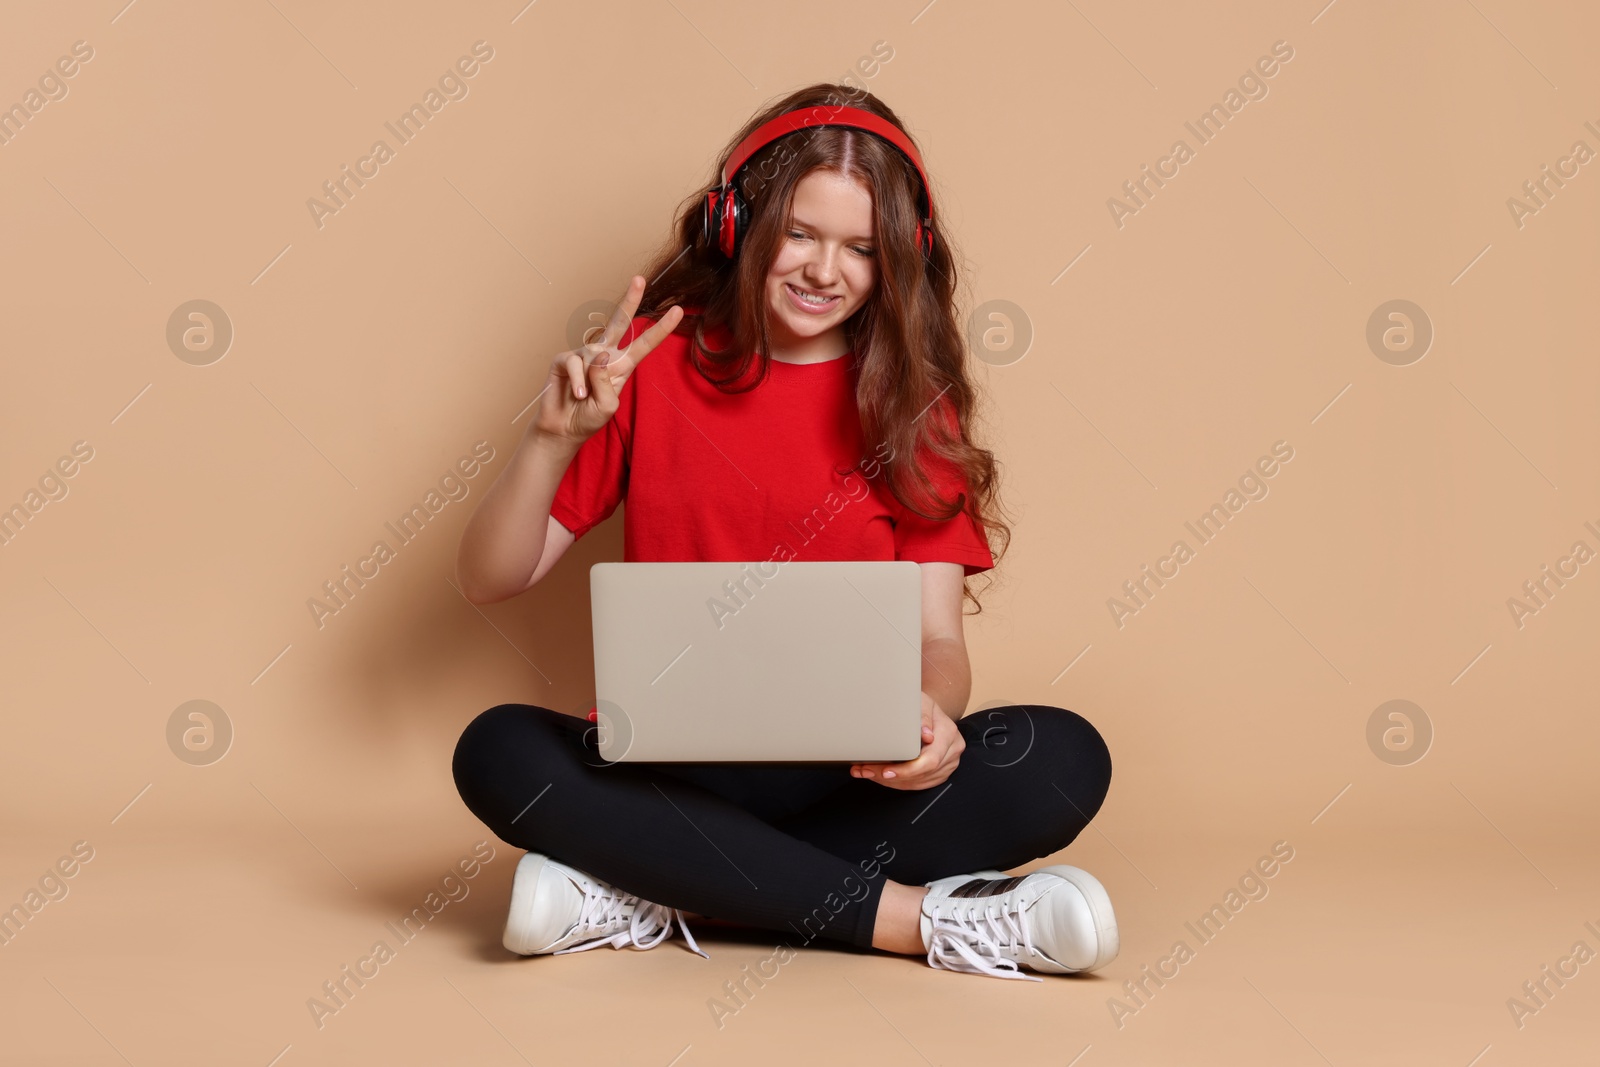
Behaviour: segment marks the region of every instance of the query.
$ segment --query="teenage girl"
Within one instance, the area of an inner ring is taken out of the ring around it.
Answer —
[[[697,953],[684,916],[780,930],[791,948],[816,938],[925,957],[932,966],[1008,978],[1095,970],[1116,956],[1119,935],[1109,897],[1095,877],[1073,866],[1050,866],[1019,877],[1002,873],[1065,848],[1102,806],[1112,766],[1100,733],[1076,712],[1043,705],[1006,706],[964,718],[972,678],[962,629],[968,577],[993,568],[989,530],[1006,546],[1010,529],[998,517],[996,460],[968,434],[975,401],[954,300],[956,264],[934,213],[919,153],[894,113],[871,93],[823,83],[796,92],[753,117],[733,140],[711,189],[685,205],[673,239],[630,288],[600,337],[553,359],[535,418],[465,529],[457,563],[461,587],[473,603],[499,602],[534,587],[573,542],[626,502],[623,557],[629,561],[916,560],[922,572],[922,754],[908,762],[827,767],[750,764],[606,763],[589,722],[539,706],[502,703],[471,721],[454,751],[453,774],[464,803],[503,840],[526,851],[517,868],[503,944],[522,955],[658,945],[677,923]]]

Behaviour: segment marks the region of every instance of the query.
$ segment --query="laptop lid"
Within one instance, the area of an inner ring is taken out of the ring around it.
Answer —
[[[894,762],[912,759],[921,751],[921,573],[915,561],[766,561],[758,563],[700,562],[599,563],[590,568],[599,751],[607,761],[809,761]]]

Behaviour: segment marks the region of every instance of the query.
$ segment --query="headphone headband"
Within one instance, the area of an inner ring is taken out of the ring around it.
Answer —
[[[735,176],[756,152],[781,137],[809,128],[854,128],[873,134],[887,141],[901,152],[916,169],[922,184],[925,224],[931,224],[933,210],[930,184],[915,146],[896,126],[879,116],[864,110],[846,106],[817,105],[788,112],[765,123],[749,134],[731,153],[722,170],[722,188],[726,190]]]

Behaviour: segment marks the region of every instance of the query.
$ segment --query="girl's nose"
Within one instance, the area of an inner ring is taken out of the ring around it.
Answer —
[[[804,274],[819,288],[825,288],[835,283],[838,277],[837,259],[834,253],[819,249],[807,263]]]

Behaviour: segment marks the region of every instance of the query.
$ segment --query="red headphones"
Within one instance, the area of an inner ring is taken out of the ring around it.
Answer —
[[[712,187],[706,194],[703,213],[705,232],[716,235],[715,245],[727,259],[734,259],[742,235],[750,225],[750,209],[734,182],[741,170],[752,156],[773,141],[808,128],[842,127],[860,130],[883,139],[900,151],[912,164],[921,179],[921,218],[916,227],[915,242],[925,256],[931,255],[933,243],[931,195],[927,178],[918,152],[907,136],[891,123],[872,113],[852,107],[819,105],[785,113],[758,127],[737,146],[723,167],[721,185]]]

